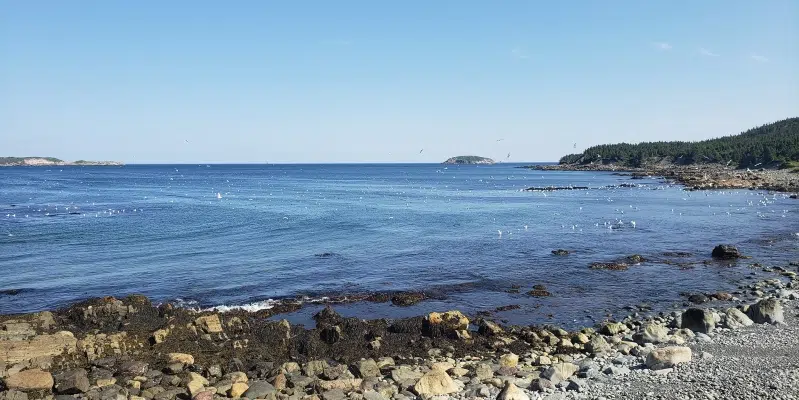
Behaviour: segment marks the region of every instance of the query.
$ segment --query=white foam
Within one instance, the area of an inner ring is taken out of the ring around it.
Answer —
[[[222,313],[227,312],[241,310],[249,312],[255,312],[263,310],[267,310],[273,308],[282,302],[278,300],[268,299],[267,300],[241,305],[221,305],[208,308],[201,311],[213,311]]]

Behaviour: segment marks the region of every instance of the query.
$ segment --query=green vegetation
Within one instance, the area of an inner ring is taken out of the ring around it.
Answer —
[[[571,154],[560,158],[560,164],[587,164],[591,163],[616,164],[639,167],[646,162],[654,160],[661,160],[679,164],[714,163],[736,166],[742,168],[758,166],[781,167],[789,167],[790,163],[799,161],[799,118],[791,118],[754,128],[740,134],[696,142],[673,141],[669,142],[647,142],[636,144],[625,143],[594,146],[579,154]]]
[[[24,164],[26,159],[42,159],[51,162],[55,163],[59,163],[64,162],[58,158],[50,157],[0,157],[0,165],[11,165]]]
[[[478,156],[466,155],[468,156],[459,156],[450,158],[443,163],[447,164],[492,164],[495,162],[492,159]]]

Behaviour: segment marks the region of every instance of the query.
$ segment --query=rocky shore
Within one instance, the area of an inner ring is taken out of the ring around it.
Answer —
[[[655,314],[638,309],[621,320],[607,320],[595,326],[569,331],[553,326],[503,326],[488,319],[471,317],[454,310],[397,320],[363,320],[343,317],[329,307],[315,315],[315,327],[294,326],[284,320],[274,320],[275,310],[256,312],[198,312],[167,304],[155,305],[143,296],[95,299],[52,312],[0,316],[0,400],[51,399],[194,399],[198,400],[232,398],[263,399],[405,399],[488,398],[492,399],[735,398],[791,399],[799,397],[798,263],[785,264],[759,268],[774,275],[769,279],[741,287],[735,292],[691,296],[684,310]],[[719,259],[742,257],[733,247],[720,245],[713,253]]]
[[[562,164],[560,165],[534,165],[522,167],[537,170],[580,171],[611,171],[630,176],[633,180],[648,176],[657,177],[663,177],[670,181],[683,185],[689,190],[718,189],[741,189],[764,190],[783,192],[799,192],[799,174],[786,169],[780,170],[771,169],[739,170],[716,164],[677,165],[669,164],[657,164],[638,168],[628,167],[612,164]]]

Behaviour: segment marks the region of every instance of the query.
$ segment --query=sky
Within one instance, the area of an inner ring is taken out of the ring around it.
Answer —
[[[439,162],[451,156],[472,154],[510,161],[555,161],[561,156],[601,143],[702,139],[738,133],[746,129],[799,114],[799,0],[523,1],[305,1],[76,1],[0,0],[0,156],[55,156],[63,159],[116,160],[129,163],[334,162]]]

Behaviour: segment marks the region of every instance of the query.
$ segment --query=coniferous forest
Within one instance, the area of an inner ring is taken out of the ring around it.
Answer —
[[[799,118],[790,118],[751,129],[740,134],[695,142],[674,141],[646,142],[635,144],[624,143],[593,146],[578,154],[571,154],[560,158],[560,164],[587,164],[591,163],[618,164],[635,167],[639,167],[647,161],[668,161],[676,164],[717,163],[741,168],[758,167],[786,167],[799,160]]]

